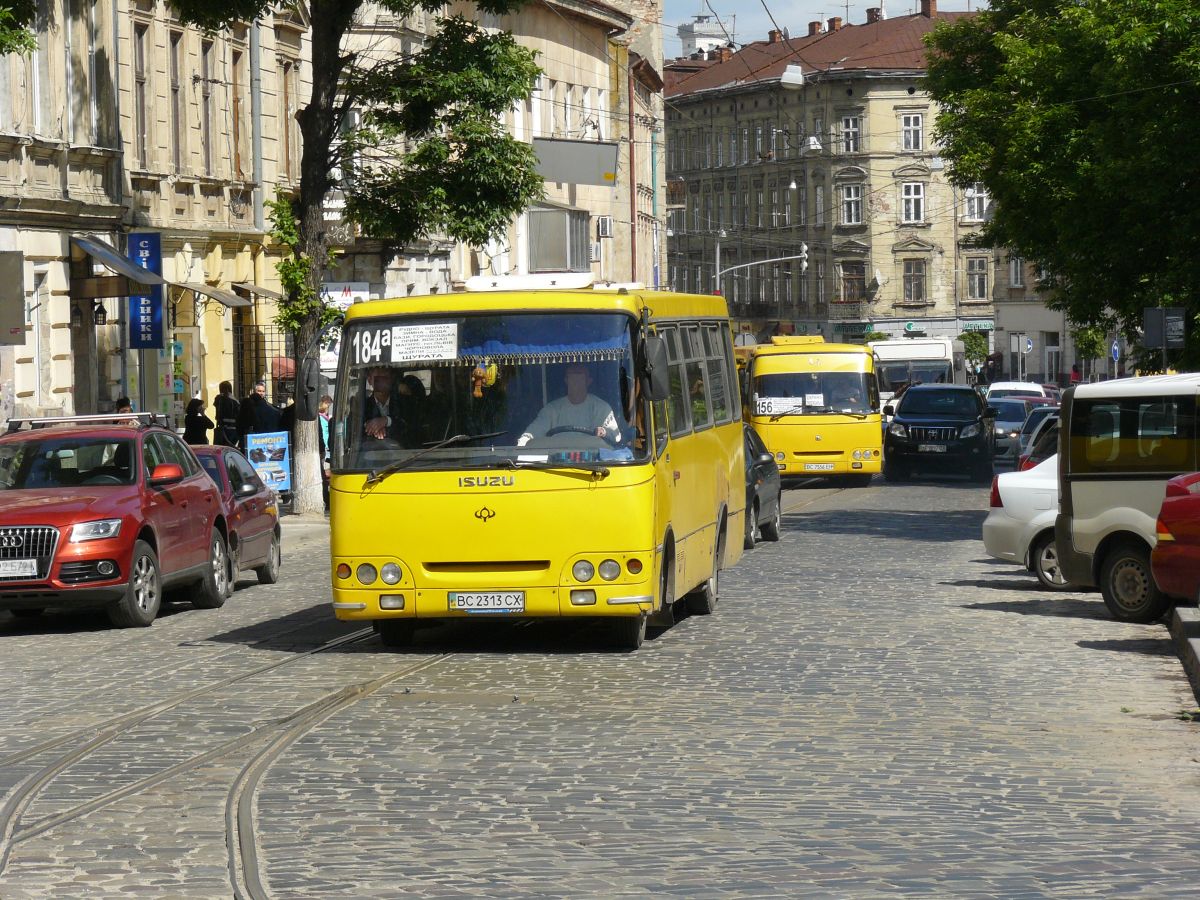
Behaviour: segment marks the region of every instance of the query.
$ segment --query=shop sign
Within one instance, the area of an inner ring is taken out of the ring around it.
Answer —
[[[129,295],[129,349],[161,349],[164,345],[163,314],[163,285],[139,286],[145,293]],[[128,241],[128,256],[133,263],[161,276],[162,270],[161,238],[159,232],[131,232]],[[136,283],[130,281],[131,287]]]
[[[964,331],[990,331],[995,329],[994,320],[968,320],[963,323],[962,327]]]

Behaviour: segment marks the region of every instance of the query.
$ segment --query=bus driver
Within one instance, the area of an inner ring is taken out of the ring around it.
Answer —
[[[517,441],[517,446],[524,446],[534,439],[546,437],[552,432],[557,433],[561,430],[591,434],[615,444],[620,440],[620,431],[611,406],[600,398],[588,393],[593,379],[583,364],[572,364],[567,366],[564,375],[567,395],[547,403]]]

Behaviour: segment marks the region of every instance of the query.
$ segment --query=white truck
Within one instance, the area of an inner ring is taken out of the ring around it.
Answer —
[[[905,338],[888,341],[874,341],[868,343],[876,359],[876,370],[881,406],[886,406],[902,385],[920,383],[967,384],[967,375],[964,344],[961,340],[950,338]]]

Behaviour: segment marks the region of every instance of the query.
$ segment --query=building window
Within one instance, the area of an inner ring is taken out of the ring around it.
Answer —
[[[824,194],[823,186],[819,185],[814,187],[814,223],[817,227],[825,225]]]
[[[698,232],[702,229],[701,218],[701,208],[699,195],[694,195],[692,202],[692,226],[693,230]]]
[[[911,224],[924,223],[924,183],[902,183],[902,223]]]
[[[923,132],[923,115],[919,113],[902,114],[902,123],[903,151],[920,151],[924,149]]]
[[[841,301],[849,303],[863,300],[865,296],[865,288],[866,284],[865,275],[866,263],[862,261],[846,261],[841,263]]]
[[[748,189],[742,194],[742,217],[740,223],[741,227],[748,227],[750,223],[750,214],[751,210],[750,193]]]
[[[1009,256],[1009,282],[1011,287],[1016,288],[1024,288],[1025,284],[1024,269],[1025,266],[1023,258],[1016,256]]]
[[[204,172],[208,175],[213,175],[213,135],[212,131],[213,115],[212,103],[213,67],[213,42],[206,40],[201,43],[201,137]]]
[[[988,299],[988,257],[968,257],[966,261],[967,283],[967,300],[984,301]]]
[[[721,167],[724,165],[724,141],[719,131],[715,136],[715,167]]]
[[[559,271],[586,272],[591,270],[589,232],[589,212],[582,210],[536,207],[529,211],[529,269],[530,273]]]
[[[926,268],[925,261],[920,259],[904,260],[903,286],[905,303],[924,303],[926,299]]]
[[[857,225],[862,224],[862,185],[842,185],[842,225]]]
[[[170,69],[170,88],[171,94],[170,109],[173,165],[176,173],[182,173],[185,152],[183,123],[185,116],[184,104],[185,98],[181,77],[182,65],[183,32],[172,31],[170,35],[169,65]]]
[[[134,27],[134,39],[133,58],[135,91],[134,104],[134,141],[138,162],[143,169],[149,168],[149,89],[147,65],[148,24],[137,23]]]
[[[764,190],[760,187],[756,192],[756,212],[755,221],[756,227],[760,228],[764,227],[764,215],[765,211]]]
[[[750,163],[750,133],[748,127],[743,127],[741,131],[742,145],[741,158],[743,163]]]
[[[987,209],[990,204],[990,198],[982,182],[976,182],[967,187],[965,194],[966,206],[965,219],[969,221],[984,221]]]
[[[731,206],[730,226],[737,227],[740,223],[740,202],[738,193],[735,191],[730,194]]]
[[[246,105],[243,95],[243,53],[234,49],[231,55],[231,82],[233,176],[238,179],[244,179],[243,163],[244,159],[242,143],[245,138],[245,130],[243,121]]]
[[[824,305],[826,301],[825,268],[825,263],[823,259],[818,259],[815,264],[816,302],[819,305]]]
[[[763,155],[763,130],[761,125],[757,125],[755,128],[755,154],[761,158]]]
[[[842,148],[844,153],[857,153],[860,149],[861,118],[857,116],[843,116],[842,121]]]
[[[737,133],[736,129],[730,129],[728,137],[729,139],[728,146],[729,164],[735,167],[738,163],[738,154]]]

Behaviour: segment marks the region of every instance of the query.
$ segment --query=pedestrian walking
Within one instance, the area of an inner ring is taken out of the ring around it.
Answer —
[[[239,440],[238,421],[240,404],[233,396],[233,387],[230,381],[222,381],[219,386],[219,393],[213,404],[216,422],[213,443],[224,446],[236,446]]]
[[[184,438],[185,442],[191,445],[200,445],[209,444],[208,431],[214,428],[216,424],[203,413],[204,404],[201,398],[192,398],[186,407]]]

